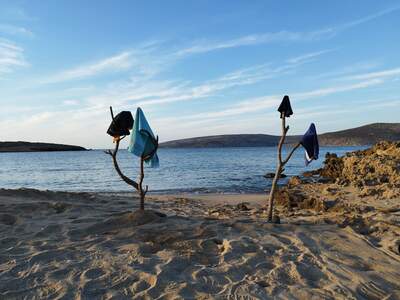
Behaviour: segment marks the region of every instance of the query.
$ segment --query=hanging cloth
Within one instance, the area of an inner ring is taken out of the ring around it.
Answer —
[[[313,123],[312,122],[309,128],[302,138],[300,144],[304,147],[305,151],[305,164],[308,165],[312,160],[316,160],[318,159],[319,151],[319,146],[317,134],[315,124]]]
[[[290,117],[293,113],[290,102],[289,97],[290,96],[285,95],[278,109],[278,110],[281,114],[281,119],[284,115],[284,117]]]
[[[129,143],[128,151],[139,157],[145,158],[145,162],[147,166],[154,167],[159,167],[159,159],[157,154],[158,144],[158,137],[156,138],[153,133],[147,121],[141,108],[137,108],[134,125],[131,136],[130,145]]]
[[[130,111],[122,111],[114,117],[107,131],[107,133],[115,138],[119,138],[120,136],[129,135],[131,130],[133,126],[134,121],[132,115]]]

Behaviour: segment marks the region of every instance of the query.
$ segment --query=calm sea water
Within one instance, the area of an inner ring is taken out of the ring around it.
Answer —
[[[149,184],[149,190],[153,192],[170,193],[179,192],[202,193],[213,192],[236,193],[255,193],[262,192],[270,187],[271,181],[264,178],[263,173],[274,172],[276,164],[276,148],[272,147],[259,148],[223,148],[201,149],[159,149],[159,154],[161,167],[157,169],[145,168],[145,184]],[[0,153],[0,188],[29,188],[70,191],[95,191],[99,192],[116,191],[128,191],[132,189],[120,179],[113,167],[111,157],[100,150],[77,152],[46,152],[24,153]],[[307,168],[304,163],[304,154],[302,149],[298,149],[286,167],[285,174],[290,175],[298,175],[305,171],[317,168],[321,166],[326,152],[333,152],[339,155],[362,147],[321,147],[320,160],[312,162]],[[138,158],[125,150],[120,150],[119,155],[120,166],[124,173],[132,178],[136,178],[138,173]]]

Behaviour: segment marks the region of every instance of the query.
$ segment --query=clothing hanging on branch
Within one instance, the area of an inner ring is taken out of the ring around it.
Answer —
[[[107,131],[107,133],[115,138],[119,138],[120,136],[129,135],[134,123],[134,121],[132,115],[130,111],[122,111],[114,117]]]
[[[304,147],[305,151],[305,162],[307,166],[312,160],[317,160],[319,155],[319,146],[317,134],[315,124],[313,123],[312,122],[309,128],[302,138],[300,144]]]
[[[290,102],[289,96],[285,95],[278,109],[278,110],[281,114],[281,119],[284,115],[284,117],[290,117],[293,113]]]
[[[137,108],[134,125],[129,146],[128,151],[139,157],[144,158],[147,165],[151,167],[159,167],[159,159],[157,154],[158,144],[158,137],[155,136],[150,127],[141,108]]]

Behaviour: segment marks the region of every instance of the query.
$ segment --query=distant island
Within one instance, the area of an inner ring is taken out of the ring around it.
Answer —
[[[321,146],[350,146],[371,145],[382,140],[395,141],[400,141],[400,123],[374,123],[363,126],[340,131],[326,133],[319,135],[319,142]],[[204,148],[227,147],[261,147],[276,146],[279,140],[279,136],[263,134],[231,134],[227,135],[222,135],[199,137],[176,140],[160,143],[160,147],[167,148]],[[287,143],[292,144],[298,142],[301,136],[287,136]]]
[[[84,151],[88,150],[83,147],[70,145],[47,143],[31,142],[17,141],[15,142],[0,142],[0,152],[30,152],[53,151]]]

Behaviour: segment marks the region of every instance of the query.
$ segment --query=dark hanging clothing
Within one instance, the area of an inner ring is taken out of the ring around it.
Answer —
[[[286,95],[285,95],[278,109],[278,110],[281,114],[281,119],[284,115],[286,117],[290,117],[293,113],[290,102],[289,97]]]
[[[130,131],[129,130],[133,128],[133,125],[134,121],[132,115],[130,111],[122,111],[114,117],[114,119],[111,123],[107,131],[108,134],[114,137],[124,136],[125,135],[129,135]]]
[[[315,124],[313,123],[312,122],[309,128],[302,138],[300,144],[304,147],[305,151],[305,160],[307,166],[312,160],[314,160],[318,159],[319,151],[319,146],[317,134]]]

